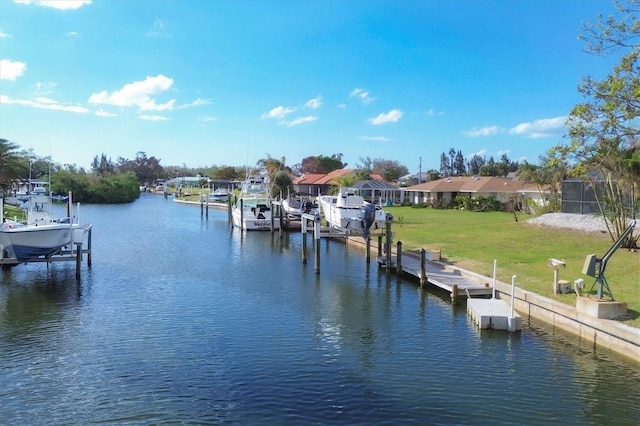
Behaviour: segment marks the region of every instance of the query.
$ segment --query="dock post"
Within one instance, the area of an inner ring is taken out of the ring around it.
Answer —
[[[227,201],[228,207],[228,222],[230,226],[230,228],[233,228],[232,209],[232,200],[230,195]]]
[[[278,204],[279,220],[279,233],[281,240],[284,236],[284,223],[282,203],[280,202],[279,206]]]
[[[320,247],[321,237],[320,233],[321,229],[320,218],[318,214],[314,222],[314,229],[315,251],[315,273],[318,274],[320,273]]]
[[[208,220],[209,208],[209,197],[207,197],[205,203],[206,203],[205,210],[205,216]]]
[[[458,290],[458,286],[457,284],[453,284],[452,287],[451,298],[452,304],[456,305],[458,302],[458,294],[457,296]]]
[[[302,243],[302,260],[303,264],[307,264],[307,218],[303,217],[301,217],[301,221]]]
[[[271,208],[270,223],[270,231],[273,236],[275,229],[275,220],[273,212],[274,206],[273,202],[272,201],[270,208]]]
[[[388,275],[390,273],[391,269],[390,269],[392,262],[392,240],[391,225],[391,221],[386,221],[385,227],[386,241],[385,245],[386,251],[386,262],[388,266],[387,271]]]
[[[397,253],[396,268],[396,275],[400,276],[402,273],[402,242],[398,240],[397,244],[396,255]]]
[[[81,277],[81,272],[82,252],[82,243],[75,243],[76,249],[76,269],[75,276],[78,281]]]
[[[91,268],[91,261],[92,241],[92,227],[90,227],[88,231],[87,242],[87,266]]]
[[[426,250],[423,248],[421,248],[420,253],[420,285],[423,286],[425,285],[427,280],[426,277]]]
[[[378,235],[378,257],[382,257],[383,252],[382,251],[382,235]]]
[[[242,236],[244,229],[244,204],[243,199],[240,199],[240,232]]]
[[[371,238],[369,237],[368,236],[365,242],[365,243],[366,263],[369,264],[371,255],[370,256],[371,250],[370,251],[371,246]]]

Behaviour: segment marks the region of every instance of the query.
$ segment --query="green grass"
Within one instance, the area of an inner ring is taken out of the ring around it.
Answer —
[[[497,279],[510,284],[512,275],[516,275],[516,286],[555,300],[575,306],[576,294],[553,295],[553,269],[547,265],[550,258],[564,259],[567,265],[559,271],[559,278],[572,282],[579,277],[585,279],[585,291],[591,290],[594,278],[581,274],[587,254],[595,254],[599,257],[603,256],[613,243],[608,234],[592,233],[541,226],[525,223],[531,216],[519,215],[517,223],[511,213],[497,212],[476,212],[404,207],[384,207],[395,216],[392,228],[394,235],[394,244],[401,240],[404,250],[441,249],[442,260],[462,268],[488,276],[493,276],[493,261],[497,259]],[[629,325],[640,328],[640,253],[626,249],[618,249],[608,262],[605,276],[616,301],[626,301],[631,319],[623,321]]]

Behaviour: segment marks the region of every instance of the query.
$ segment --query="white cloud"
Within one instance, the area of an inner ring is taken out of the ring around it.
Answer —
[[[316,109],[321,107],[322,105],[322,98],[319,94],[317,97],[308,101],[305,105],[306,108]]]
[[[95,115],[102,117],[112,117],[117,115],[102,109],[98,109],[95,113]]]
[[[395,109],[393,109],[387,113],[380,113],[377,117],[368,119],[368,123],[374,125],[378,125],[387,123],[392,122],[397,122],[403,115],[402,111]]]
[[[316,121],[319,118],[315,116],[306,116],[304,117],[299,117],[288,123],[287,122],[283,122],[280,124],[285,124],[289,127],[293,127],[304,123]]]
[[[0,80],[8,80],[15,81],[17,77],[22,76],[27,67],[25,63],[11,60],[7,59],[2,59],[0,62]]]
[[[154,21],[154,22],[151,29],[146,32],[147,37],[157,37],[168,36],[168,33],[166,31],[166,26],[164,22],[164,21],[158,19],[158,20]]]
[[[11,36],[10,35],[6,33],[1,30],[0,31],[0,38],[11,38]]]
[[[375,100],[376,99],[369,96],[369,92],[363,89],[357,88],[356,88],[351,92],[349,93],[349,97],[355,97],[359,98],[362,103],[366,105],[367,105]]]
[[[72,9],[78,9],[84,5],[88,5],[92,3],[92,0],[14,0],[15,3],[24,4],[30,5],[31,4],[48,7],[61,10]]]
[[[461,132],[465,135],[473,138],[483,136],[491,136],[497,134],[500,130],[499,126],[488,126],[480,128],[472,128],[471,130]]]
[[[142,120],[151,121],[167,121],[170,119],[168,118],[163,116],[155,115],[140,115],[138,118]]]
[[[561,116],[553,118],[536,120],[532,122],[519,124],[509,130],[509,133],[513,134],[524,135],[530,138],[540,138],[549,137],[562,134],[565,131],[567,116]]]
[[[65,36],[72,38],[79,38],[81,37],[79,33],[75,31],[70,31],[65,33]]]
[[[88,108],[76,105],[69,105],[61,104],[54,100],[43,97],[38,97],[32,100],[11,99],[7,96],[3,95],[0,98],[0,103],[19,105],[34,108],[69,112],[80,113],[84,114],[89,112]]]
[[[372,141],[387,142],[392,141],[388,138],[383,136],[360,136],[357,138],[361,140]]]
[[[265,113],[262,114],[261,119],[283,119],[289,114],[294,112],[295,108],[280,106],[278,106]]]
[[[429,116],[439,116],[444,115],[444,112],[442,111],[435,111],[434,109],[430,109],[426,111],[425,110],[425,114]]]
[[[105,91],[92,94],[89,99],[89,104],[100,104],[117,106],[122,107],[129,107],[136,106],[142,111],[165,111],[174,109],[175,100],[171,100],[163,104],[157,104],[151,96],[165,91],[169,90],[173,84],[173,79],[161,75],[154,77],[148,77],[143,81],[139,81],[124,85],[121,89],[110,94]]]

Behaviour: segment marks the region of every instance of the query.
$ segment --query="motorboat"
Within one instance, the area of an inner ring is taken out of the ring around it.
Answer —
[[[220,203],[224,203],[228,202],[230,195],[228,190],[227,189],[219,188],[209,195],[209,201],[211,202]]]
[[[303,213],[310,214],[318,210],[318,205],[312,200],[312,196],[310,194],[299,192],[294,192],[282,201],[282,207],[285,214],[294,218],[300,218]]]
[[[236,202],[232,207],[232,217],[233,225],[238,228],[249,231],[258,230],[270,230],[273,222],[273,230],[278,230],[280,226],[280,221],[273,216],[272,201],[268,191],[268,186],[263,177],[252,177],[243,182],[241,187],[241,191]]]
[[[26,221],[22,221],[7,219],[0,225],[0,244],[8,253],[11,257],[16,258],[19,262],[24,263],[42,256],[47,257],[55,253],[72,242],[74,230],[80,228],[79,222],[73,220],[71,199],[69,195],[68,204],[70,217],[56,218],[53,213],[53,197],[46,193],[46,187],[36,187],[26,197],[21,198],[22,202],[21,208],[26,211]]]
[[[363,197],[358,194],[355,188],[346,188],[340,188],[338,195],[321,195],[317,199],[323,215],[328,224],[334,229],[351,234],[358,234],[368,239],[372,230],[380,229],[384,227],[386,221],[392,220],[392,216],[374,204],[365,201]]]

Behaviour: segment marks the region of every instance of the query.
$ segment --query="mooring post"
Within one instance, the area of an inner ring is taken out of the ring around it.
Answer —
[[[370,237],[367,237],[365,241],[365,245],[366,249],[365,248],[366,258],[366,263],[369,264],[370,262],[370,249],[371,241]]]
[[[398,240],[397,244],[396,255],[397,255],[396,262],[396,273],[399,277],[402,273],[402,242]]]
[[[271,210],[270,221],[270,231],[272,236],[275,230],[275,221],[274,209],[275,203],[276,202],[272,201],[270,206]]]
[[[385,226],[386,242],[385,247],[386,245],[386,261],[388,266],[387,271],[390,272],[390,268],[392,263],[392,242],[391,221],[387,220]]]
[[[278,204],[279,220],[279,233],[281,240],[284,236],[284,226],[283,221],[284,223],[283,212],[282,203],[280,202],[279,206]]]
[[[81,272],[82,252],[82,243],[75,243],[76,249],[76,274],[75,272],[76,279],[80,279],[81,277]]]
[[[456,305],[458,302],[458,286],[457,284],[453,284],[452,287],[451,298],[452,304]]]
[[[320,216],[316,215],[314,222],[314,228],[315,250],[315,273],[318,274],[320,273],[320,243],[321,239],[320,234],[321,229]]]
[[[425,285],[427,280],[426,277],[426,250],[423,248],[421,248],[420,253],[420,285],[423,286]]]
[[[209,206],[209,197],[207,196],[205,201],[206,205],[205,210],[205,216],[208,220]]]
[[[230,228],[233,228],[232,209],[232,198],[230,195],[227,201],[228,207],[228,221],[230,225]]]
[[[301,218],[302,246],[302,260],[303,264],[307,264],[307,217],[306,219],[303,215]]]
[[[242,234],[244,230],[244,201],[241,197],[240,202],[240,232],[242,236]]]
[[[89,227],[87,239],[87,266],[91,268],[91,261],[92,241],[92,227]]]
[[[381,258],[383,254],[382,249],[382,235],[378,235],[378,257],[380,257]]]

